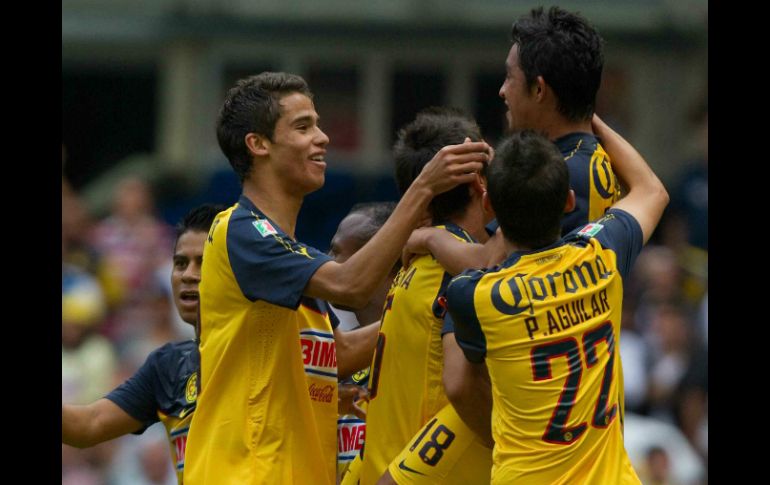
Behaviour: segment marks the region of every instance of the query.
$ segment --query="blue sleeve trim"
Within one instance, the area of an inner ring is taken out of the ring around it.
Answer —
[[[300,335],[310,335],[329,338],[329,337],[333,337],[333,334],[327,332],[323,332],[308,330],[302,330],[304,331],[300,331]]]
[[[460,274],[450,282],[447,291],[447,299],[448,309],[454,323],[455,337],[468,360],[474,363],[480,363],[484,361],[487,349],[486,340],[476,313],[474,305],[474,295],[476,287],[484,273],[475,270],[471,270]]]
[[[320,371],[319,371],[312,369],[305,369],[305,372],[308,373],[324,376],[337,378],[339,376],[335,373],[331,373]]]
[[[626,279],[643,246],[643,233],[637,220],[630,214],[620,209],[611,209],[601,218],[595,222],[604,226],[596,235],[602,247],[612,250],[616,254],[618,270],[622,278]]]
[[[336,421],[340,424],[348,424],[350,423],[361,424],[365,423],[365,421],[358,418],[350,418],[346,419],[339,419]]]
[[[106,398],[113,402],[133,418],[141,422],[144,427],[133,434],[142,434],[146,428],[159,421],[157,411],[159,406],[156,396],[155,390],[158,379],[158,363],[170,348],[171,344],[167,344],[152,352],[137,372],[127,380],[108,394]]]

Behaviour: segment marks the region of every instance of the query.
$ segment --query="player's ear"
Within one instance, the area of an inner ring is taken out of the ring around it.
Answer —
[[[495,215],[494,208],[493,210],[492,205],[487,191],[485,187],[482,196],[482,206],[485,212],[485,213],[490,214],[493,216]]]
[[[486,180],[483,176],[476,172],[476,177],[469,185],[469,190],[476,193],[480,196],[485,193],[487,188],[486,185]]]
[[[545,99],[547,85],[542,76],[537,76],[537,77],[533,86],[533,93],[536,97],[539,102]]]
[[[245,137],[244,141],[249,152],[254,155],[262,157],[268,155],[269,140],[265,137],[256,133],[248,133]]]
[[[572,212],[575,208],[576,204],[576,199],[574,190],[570,189],[568,193],[567,199],[565,203],[564,212],[565,214],[568,213]]]

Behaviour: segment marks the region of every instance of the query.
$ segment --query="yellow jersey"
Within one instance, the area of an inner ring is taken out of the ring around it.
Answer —
[[[430,254],[415,259],[410,266],[401,270],[394,279],[385,301],[380,334],[374,354],[369,385],[370,399],[367,413],[366,438],[360,477],[362,485],[374,484],[417,431],[449,402],[444,390],[442,381],[443,359],[442,331],[444,309],[437,303],[451,277]],[[475,242],[469,234],[454,224],[437,226],[445,229],[464,242]]]
[[[514,252],[506,261],[492,269],[466,271],[452,280],[447,289],[447,302],[458,343],[471,362],[485,361],[491,378],[493,403],[492,432],[494,440],[492,483],[572,484],[577,483],[640,483],[623,446],[619,347],[622,301],[622,281],[642,247],[642,233],[638,222],[623,210],[611,209],[602,219],[574,231],[550,246],[530,252]]]
[[[306,370],[331,368],[328,346],[320,345],[317,356],[312,349],[309,368],[303,364],[308,352],[303,346],[301,330],[309,328],[309,308],[300,305],[304,288],[314,272],[331,258],[290,238],[242,195],[237,204],[218,215],[212,224],[204,250],[200,296],[200,391],[188,438],[184,480],[187,485],[212,484],[312,483],[335,484],[336,445],[328,449],[328,443],[336,444],[336,419],[317,421],[315,405],[320,401],[332,401],[336,410],[335,394],[324,386],[314,387]],[[317,341],[329,343],[324,336]]]

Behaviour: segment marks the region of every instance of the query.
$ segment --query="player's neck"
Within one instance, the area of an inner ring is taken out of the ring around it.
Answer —
[[[450,221],[463,229],[467,232],[477,241],[483,244],[490,238],[485,228],[484,216],[481,210],[480,210],[470,206],[461,214],[450,218]],[[475,204],[471,201],[471,205]]]
[[[586,121],[580,121],[576,122],[567,120],[560,115],[555,115],[552,119],[547,122],[542,130],[552,142],[571,133],[581,132],[584,133],[593,133],[593,131],[590,119]]]
[[[297,217],[302,204],[303,198],[282,190],[280,184],[261,183],[257,180],[250,179],[243,182],[243,195],[247,197],[257,208],[274,222],[283,231],[288,235],[294,239],[295,233]]]

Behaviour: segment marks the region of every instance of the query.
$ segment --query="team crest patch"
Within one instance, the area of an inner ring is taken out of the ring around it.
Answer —
[[[595,223],[590,223],[581,229],[577,234],[581,236],[593,237],[601,231],[605,227],[601,224]]]
[[[352,375],[352,380],[357,384],[359,384],[367,378],[368,378],[369,374],[369,368],[368,368],[361,370]]]
[[[192,403],[196,401],[197,397],[197,372],[194,372],[189,378],[186,385],[186,390],[185,395],[187,402]]]
[[[269,235],[273,235],[277,234],[277,230],[272,226],[268,220],[264,219],[258,219],[252,222],[254,226],[263,238]]]

